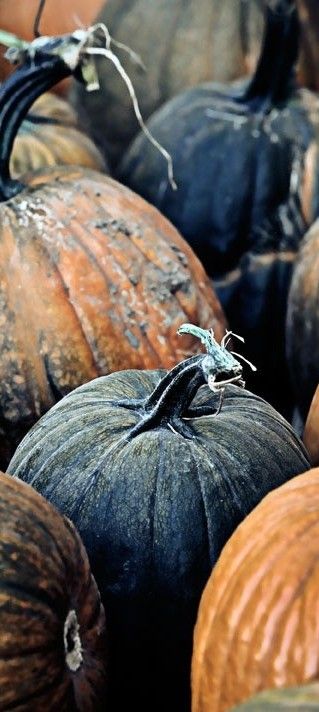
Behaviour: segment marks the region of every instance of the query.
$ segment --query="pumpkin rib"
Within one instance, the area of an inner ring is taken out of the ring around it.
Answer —
[[[228,545],[228,548],[225,554],[228,558],[230,566],[230,577],[228,581],[218,580],[214,587],[213,595],[219,610],[219,615],[223,616],[223,611],[227,610],[228,600],[232,598],[233,594],[233,590],[238,588],[238,577],[240,576],[241,568],[247,558],[250,557],[254,571],[254,591],[258,588],[263,572],[271,570],[276,562],[286,553],[287,543],[294,540],[296,535],[295,532],[289,532],[288,538],[282,544],[280,551],[275,550],[271,557],[269,557],[267,568],[262,571],[257,567],[260,559],[260,550],[257,555],[252,557],[252,552],[254,548],[254,542],[251,538],[244,541],[240,556],[233,560],[231,550],[231,541]],[[198,691],[202,685],[199,674],[205,674],[204,665],[198,661],[202,660],[205,650],[212,646],[211,633],[215,616],[215,612],[211,606],[211,616],[209,614],[208,607],[205,607],[206,615],[205,623],[202,629],[200,645],[196,645],[196,655],[198,664],[196,664],[196,677],[195,686]],[[229,651],[231,651],[233,639],[230,635],[234,635],[235,625],[228,631],[227,648],[223,648],[223,657],[219,655],[219,666],[226,671],[229,656]],[[212,588],[209,581],[203,595],[203,599],[212,597]],[[267,551],[274,548],[271,537],[264,544],[261,551]],[[304,533],[310,530],[313,525],[307,524],[298,535],[300,537]],[[236,606],[237,621],[241,616],[243,611]],[[244,595],[251,596],[251,587]],[[222,694],[223,684],[220,687],[220,694]],[[302,514],[299,520],[303,521]],[[243,570],[242,577],[246,576]],[[206,636],[202,633],[205,629]],[[296,516],[294,522],[297,524]],[[277,520],[277,512],[275,514]]]
[[[261,516],[260,523],[265,522],[259,533],[258,548],[255,552],[255,538],[244,536],[247,525],[244,521],[238,528],[235,538],[236,544],[235,555],[232,548],[232,538],[228,543],[222,555],[224,564],[229,565],[227,577],[218,575],[222,568],[217,566],[213,588],[210,582],[206,588],[203,598],[203,612],[200,645],[196,646],[196,630],[195,634],[195,653],[193,681],[194,690],[204,690],[205,683],[200,681],[200,674],[208,674],[208,669],[203,662],[203,655],[214,646],[217,620],[227,620],[227,612],[231,611],[231,625],[227,626],[227,649],[224,632],[220,641],[218,657],[218,669],[214,661],[214,678],[218,683],[219,697],[214,699],[214,709],[224,709],[221,702],[227,681],[236,679],[238,685],[248,671],[245,667],[242,648],[238,646],[238,641],[242,640],[242,631],[248,628],[251,635],[256,637],[245,638],[248,653],[251,649],[256,651],[256,662],[258,658],[259,648],[256,635],[267,642],[267,649],[271,647],[272,643],[261,627],[261,611],[254,605],[263,603],[263,617],[267,625],[268,618],[273,626],[275,618],[269,616],[269,612],[274,610],[277,598],[285,615],[280,614],[280,627],[277,631],[277,643],[273,648],[277,653],[274,664],[279,655],[279,644],[287,648],[286,631],[291,629],[291,615],[296,617],[296,606],[313,569],[318,567],[318,557],[316,548],[318,521],[315,499],[312,513],[307,513],[307,522],[305,522],[305,508],[296,483],[292,479],[291,487],[287,487],[287,501],[282,495],[277,508],[271,509],[271,502],[276,501],[277,489],[272,493],[258,506]],[[313,548],[307,568],[303,573],[302,581],[298,579],[298,571],[295,576],[297,589],[283,571],[293,571],[293,562],[302,560],[302,551],[312,540]],[[259,588],[259,581],[266,580],[271,583],[270,575],[273,571],[272,582],[277,580],[287,581],[290,600],[279,598],[277,588],[272,587],[272,591]],[[265,689],[274,680],[265,679],[258,663],[256,663],[262,681],[252,689]],[[309,485],[306,474],[300,485],[308,496],[305,507],[309,506],[311,498]],[[246,602],[246,612],[239,607],[239,601],[244,595]],[[249,677],[251,681],[255,672],[250,659]],[[278,538],[278,524],[285,533],[285,537]],[[199,709],[198,699],[194,693],[194,709]],[[286,667],[293,670],[295,663],[293,659]],[[232,655],[232,647],[234,640],[237,656]],[[267,667],[267,657],[263,655],[263,668]],[[299,614],[299,640],[302,620]],[[316,484],[315,496],[318,501],[318,484]],[[285,677],[285,685],[290,684],[289,678]],[[294,526],[289,529],[288,524],[294,521]],[[264,510],[268,515],[267,520],[263,516]],[[291,645],[290,650],[292,655],[295,648]],[[316,642],[312,635],[312,646]],[[251,619],[251,610],[255,619]],[[238,664],[238,671],[233,667]],[[262,534],[265,529],[267,537]],[[211,606],[206,605],[211,600]]]
[[[97,257],[95,257],[96,261],[96,268],[98,268],[105,282],[106,286],[109,290],[113,283],[109,278],[109,270],[112,269],[113,274],[121,274],[129,282],[129,277],[122,267],[121,263],[116,258],[113,247],[111,239],[108,243],[109,256],[114,259],[114,264],[111,266],[111,258],[106,265],[98,262]],[[148,302],[143,299],[143,295],[141,295],[140,313],[144,313],[148,314]],[[147,337],[147,345],[151,353],[158,359],[159,355],[154,346]],[[122,328],[122,326],[120,322],[117,330],[120,335]],[[90,231],[86,229],[87,236],[90,236]],[[83,230],[82,235],[86,237]],[[135,288],[135,299],[137,290]],[[84,245],[82,249],[86,249]],[[93,233],[91,233],[92,237]]]

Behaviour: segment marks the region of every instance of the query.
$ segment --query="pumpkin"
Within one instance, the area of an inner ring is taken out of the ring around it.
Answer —
[[[182,712],[189,709],[189,678],[193,628],[201,592],[223,546],[237,525],[267,492],[309,466],[305,449],[291,427],[269,404],[237,386],[225,386],[224,401],[220,411],[220,396],[205,385],[206,376],[214,389],[230,380],[241,378],[241,366],[225,349],[215,343],[211,356],[198,355],[184,361],[168,372],[155,370],[128,370],[95,379],[75,390],[54,406],[31,430],[19,445],[9,466],[9,473],[28,482],[73,521],[83,538],[104,604],[109,613],[110,657],[110,697],[116,709],[136,708],[155,711]]]
[[[103,0],[66,0],[46,0],[43,9],[40,21],[40,30],[43,35],[57,35],[74,31],[75,27],[85,27],[91,25],[96,14],[103,4]],[[14,13],[10,0],[0,0],[0,29],[13,33],[22,39],[28,40],[32,39],[34,23],[41,0],[20,0],[14,4]],[[2,81],[11,73],[7,62],[0,57],[0,76]],[[56,86],[54,90],[64,94],[68,91],[69,80],[64,80]]]
[[[315,682],[311,684],[292,688],[277,690],[271,690],[260,693],[255,697],[243,703],[235,708],[232,708],[232,712],[278,712],[283,709],[286,712],[313,712],[313,710],[319,710],[319,683]]]
[[[232,79],[246,74],[250,63],[254,63],[262,26],[261,0],[254,3],[237,0],[162,0],[158,2],[147,0],[107,0],[96,20],[105,23],[114,39],[127,45],[139,55],[145,67],[144,72],[139,63],[132,62],[126,51],[119,49],[119,57],[135,88],[142,115],[146,119],[163,103],[185,88],[213,79],[220,81]],[[102,150],[108,161],[115,167],[130,141],[138,131],[139,127],[126,88],[111,64],[101,60],[98,65],[100,88],[98,92],[86,93],[77,83],[72,89],[72,99],[84,125]]]
[[[308,451],[313,465],[319,465],[319,385],[318,385],[313,398],[307,418],[303,435],[303,440]]]
[[[72,523],[59,515],[57,511],[29,486],[0,472],[0,658],[1,710],[25,710],[57,712],[106,710],[106,643],[104,611],[96,584],[91,574],[86,551]]]
[[[217,338],[221,338],[226,327],[222,311],[199,262],[177,232],[154,208],[114,181],[96,172],[73,167],[51,168],[29,175],[27,188],[9,176],[10,149],[19,123],[33,100],[53,82],[71,71],[60,58],[50,53],[48,47],[55,47],[59,40],[53,39],[15,72],[0,89],[0,115],[2,119],[0,134],[0,198],[4,201],[0,207],[0,302],[1,306],[0,363],[0,462],[6,465],[18,442],[33,423],[60,398],[73,388],[99,375],[126,367],[172,367],[180,358],[180,344],[175,332],[179,323],[187,317],[215,329]],[[185,346],[187,354],[197,350],[196,340],[190,337]]]
[[[319,379],[319,296],[318,292],[319,274],[319,220],[314,223],[302,242],[295,266],[289,294],[286,329],[287,357],[296,401],[302,416],[306,419]]]
[[[206,586],[201,600],[195,629],[192,668],[192,712],[223,712],[260,691],[270,688],[285,688],[308,683],[318,679],[318,640],[319,610],[317,604],[319,592],[319,468],[298,476],[269,494],[239,526],[227,543]]]
[[[292,2],[276,2],[267,8],[267,20],[263,49],[255,75],[249,83],[225,86],[206,84],[188,90],[173,99],[156,112],[148,124],[150,130],[172,155],[177,190],[173,192],[165,178],[165,166],[141,134],[133,141],[118,171],[118,178],[159,208],[178,228],[197,253],[211,277],[232,328],[246,339],[248,357],[257,365],[260,377],[253,383],[258,392],[288,415],[291,405],[290,387],[285,360],[284,330],[288,289],[293,265],[300,241],[318,207],[319,192],[316,183],[317,170],[314,155],[318,144],[316,135],[319,125],[319,99],[306,90],[296,90],[293,80],[293,71],[298,52],[298,18]]]
[[[98,170],[104,170],[104,162],[98,150],[88,136],[78,128],[76,115],[70,104],[64,100],[50,93],[46,93],[39,97],[32,110],[23,122],[15,140],[11,158],[10,170],[14,178],[20,177],[29,171],[33,171],[47,166],[69,164],[74,164]]]

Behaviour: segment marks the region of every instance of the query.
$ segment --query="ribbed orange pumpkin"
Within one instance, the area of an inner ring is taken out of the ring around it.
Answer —
[[[299,685],[318,678],[319,654],[318,642],[319,616],[319,467],[293,479],[268,495],[239,526],[226,545],[206,587],[201,600],[195,632],[192,677],[193,712],[223,712],[261,690]]]
[[[14,178],[20,177],[27,172],[49,166],[73,164],[98,170],[105,170],[105,164],[100,153],[93,142],[84,132],[79,129],[76,113],[68,102],[48,92],[39,97],[32,108],[32,110],[23,122],[14,143],[10,165],[11,173]]]
[[[49,42],[2,84],[0,91],[0,195],[4,201],[0,208],[0,290],[1,320],[0,343],[0,461],[4,467],[23,434],[53,403],[75,387],[99,375],[123,368],[170,368],[181,358],[180,345],[176,331],[182,321],[189,320],[214,329],[219,340],[225,325],[222,312],[200,263],[173,227],[151,206],[120,184],[94,171],[67,167],[49,169],[28,179],[28,189],[9,177],[10,147],[18,127],[17,111],[21,119],[35,98],[58,79],[70,74],[70,70],[56,54],[50,54]],[[199,349],[195,339],[190,338],[185,347],[190,353]]]
[[[303,440],[310,455],[311,462],[315,465],[319,465],[319,385],[318,385],[310,407],[306,422],[303,436]]]
[[[0,472],[0,708],[3,712],[10,710],[44,712],[90,712],[106,709],[106,646],[105,617],[98,590],[91,573],[85,549],[73,525],[29,486]]]

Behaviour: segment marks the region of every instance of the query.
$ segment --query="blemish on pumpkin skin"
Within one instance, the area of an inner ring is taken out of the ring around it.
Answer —
[[[124,332],[125,337],[126,337],[130,344],[133,348],[138,349],[140,345],[140,342],[132,332],[127,329]]]

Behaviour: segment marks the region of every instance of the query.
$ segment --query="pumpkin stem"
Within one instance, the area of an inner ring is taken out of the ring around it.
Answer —
[[[193,433],[189,425],[182,419],[192,414],[191,404],[200,386],[207,383],[212,391],[222,393],[227,383],[236,383],[243,387],[242,374],[242,366],[227,349],[223,344],[219,345],[214,338],[212,330],[206,330],[191,324],[184,324],[178,329],[179,334],[191,334],[199,338],[206,348],[207,354],[200,354],[184,361],[176,366],[164,376],[144,404],[144,413],[141,420],[130,432],[130,438],[150,428],[162,426],[167,427],[176,433],[188,438],[192,437]],[[205,407],[205,415],[217,415],[221,408],[222,400],[221,398],[216,408],[213,400],[211,406]]]
[[[58,82],[75,72],[77,66],[63,58],[71,55],[70,49],[74,50],[81,41],[72,35],[60,37],[41,38],[30,45],[28,49],[19,49],[12,47],[8,52],[8,57],[16,58],[16,52],[18,61],[22,59],[23,63],[0,87],[0,200],[4,201],[12,197],[23,189],[23,184],[10,178],[9,164],[14,140],[22,122],[34,101],[43,93],[48,90]],[[60,45],[63,51],[59,52]]]
[[[78,621],[75,610],[70,610],[65,621],[63,635],[64,642],[65,660],[68,667],[71,672],[75,672],[79,669],[83,662],[82,647],[80,635],[80,630]]]
[[[253,110],[265,112],[271,110],[274,104],[281,103],[287,99],[294,85],[295,73],[295,66],[298,58],[299,46],[299,22],[295,0],[268,0],[266,11],[265,30],[262,49],[255,73],[244,94],[240,101],[250,105]]]

